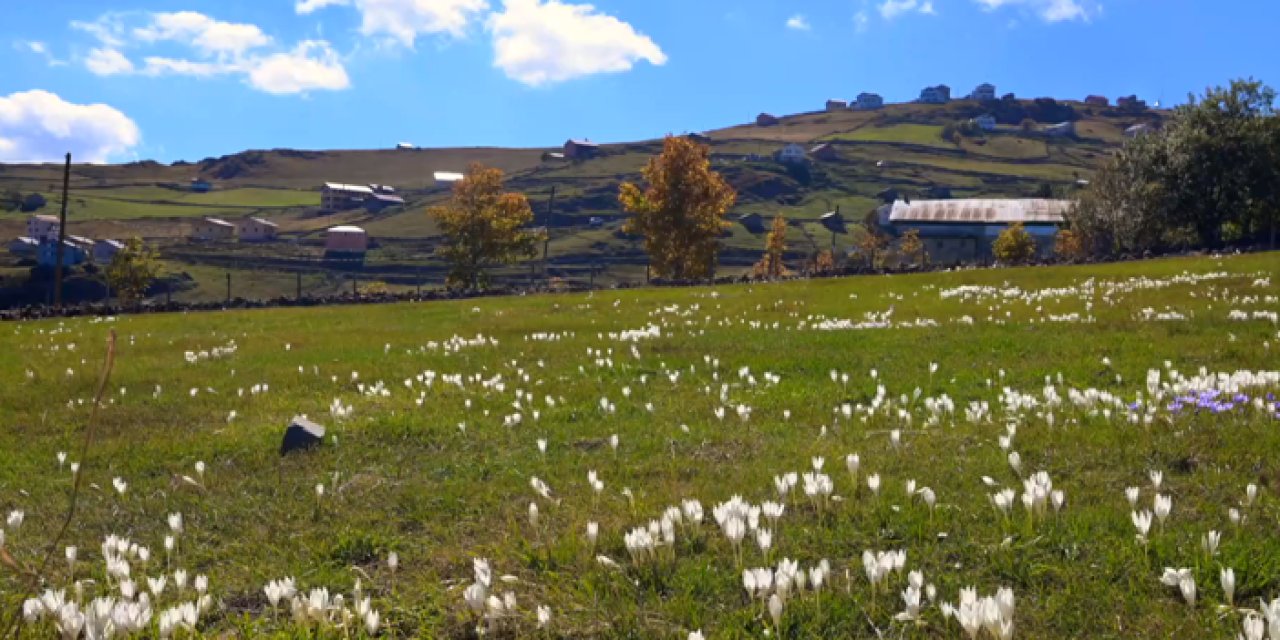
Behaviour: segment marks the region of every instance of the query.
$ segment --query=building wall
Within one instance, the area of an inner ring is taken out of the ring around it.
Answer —
[[[212,240],[229,239],[234,237],[234,228],[218,225],[206,223],[197,223],[194,228],[192,236],[197,239],[204,240]]]
[[[364,253],[367,249],[368,241],[367,235],[363,234],[349,233],[331,233],[326,234],[326,252]]]

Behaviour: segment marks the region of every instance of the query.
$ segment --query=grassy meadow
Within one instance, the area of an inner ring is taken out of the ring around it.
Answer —
[[[146,590],[149,609],[131,636],[224,637],[386,637],[709,638],[1232,638],[1280,593],[1280,405],[1280,325],[1280,256],[1273,253],[1090,266],[994,270],[681,289],[654,289],[432,303],[45,321],[0,325],[0,507],[3,547],[19,566],[39,565],[67,511],[76,463],[83,485],[74,524],[54,550],[38,591],[62,589],[89,611],[92,598],[114,596],[104,611],[136,605]],[[284,426],[299,413],[328,427],[323,447],[281,459],[278,452]],[[80,449],[109,330],[117,335],[117,358],[88,456]],[[35,584],[0,562],[0,629],[15,624]],[[29,604],[31,637],[54,637],[57,614]],[[300,601],[270,604],[264,585],[291,576]],[[1142,540],[1132,514],[1159,511]],[[1221,579],[1226,567],[1235,575],[1230,602]]]

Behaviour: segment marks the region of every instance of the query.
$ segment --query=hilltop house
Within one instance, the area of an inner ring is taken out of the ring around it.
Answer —
[[[1098,107],[1107,107],[1111,105],[1109,99],[1104,96],[1096,95],[1091,95],[1086,97],[1084,101],[1086,105]]]
[[[927,104],[945,104],[949,102],[951,98],[950,93],[950,87],[946,85],[936,85],[938,86],[927,87],[921,91],[919,102]]]
[[[823,143],[813,147],[809,151],[809,155],[815,159],[826,161],[833,161],[839,159],[839,152],[833,144],[827,143]]]
[[[775,160],[784,164],[800,164],[806,162],[807,156],[805,149],[800,144],[790,143],[775,153]]]
[[[229,240],[234,237],[235,229],[235,225],[217,218],[207,217],[194,223],[191,238],[198,241],[208,241]]]
[[[703,133],[691,132],[684,136],[689,140],[701,144],[710,145],[712,141],[710,137]]]
[[[59,217],[50,215],[33,215],[28,218],[26,236],[40,242],[51,241],[56,240],[59,234],[60,226]]]
[[[124,243],[117,240],[109,239],[101,239],[93,243],[92,250],[92,260],[95,264],[102,265],[106,265],[110,263],[118,252],[124,249]]]
[[[563,152],[566,158],[576,160],[583,160],[595,157],[599,155],[599,145],[587,139],[578,140],[570,139],[563,144]]]
[[[984,83],[976,87],[969,97],[971,100],[986,101],[992,101],[996,100],[996,87],[989,83]]]
[[[365,200],[373,195],[374,191],[370,186],[326,182],[322,187],[321,196],[321,209],[327,211],[337,211],[361,207]]]
[[[1123,109],[1144,110],[1147,106],[1146,101],[1138,99],[1136,95],[1127,96],[1118,98],[1116,102],[1117,106]]]
[[[779,119],[774,115],[766,113],[760,113],[756,119],[756,125],[761,127],[778,125]]]
[[[737,219],[740,224],[749,232],[753,234],[761,233],[765,231],[765,227],[763,219],[760,214],[752,212],[740,215]]]
[[[1014,222],[1020,222],[1036,241],[1039,255],[1049,255],[1055,236],[1073,202],[1066,200],[1028,199],[959,199],[955,200],[916,200],[909,203],[898,199],[877,209],[877,224],[883,231],[898,238],[908,230],[917,230],[933,263],[950,263],[991,260],[991,245],[1002,230]]]
[[[884,107],[884,99],[878,94],[865,92],[858,94],[854,108],[858,110],[876,110]]]
[[[237,224],[237,233],[241,242],[265,242],[277,240],[278,224],[256,217],[250,217],[240,220]]]
[[[406,142],[401,142],[396,145],[396,150],[414,150],[417,148],[414,144]]]
[[[1052,137],[1070,137],[1076,135],[1076,130],[1075,123],[1069,121],[1045,127],[1042,132],[1045,136]]]
[[[828,112],[833,112],[848,110],[848,104],[845,100],[832,99],[826,100],[825,109]]]
[[[1140,136],[1154,132],[1154,127],[1148,124],[1141,123],[1128,127],[1124,132],[1124,136],[1131,139],[1140,137]]]
[[[62,267],[73,267],[85,263],[88,257],[86,250],[81,244],[68,240],[63,242]],[[53,268],[58,264],[57,251],[58,241],[42,242],[37,252],[37,262],[39,266]]]
[[[997,120],[992,114],[984,114],[973,119],[973,121],[982,131],[994,131],[997,126]]]
[[[325,243],[326,257],[338,257],[342,258],[357,257],[363,257],[368,247],[368,236],[365,230],[359,227],[346,225],[329,228],[325,235]]]
[[[198,193],[208,193],[212,188],[212,183],[201,178],[197,177],[192,179],[189,186],[190,191]]]

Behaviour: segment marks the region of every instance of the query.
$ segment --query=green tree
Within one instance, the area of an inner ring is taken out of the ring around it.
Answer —
[[[914,264],[923,264],[927,263],[928,258],[923,241],[921,240],[918,229],[909,229],[904,232],[899,244],[899,250],[902,255]]]
[[[477,163],[470,166],[465,177],[454,185],[452,197],[447,204],[430,208],[427,213],[436,221],[445,240],[436,252],[451,265],[447,281],[450,286],[477,289],[488,285],[488,268],[535,256],[537,243],[541,236],[524,229],[534,218],[526,196],[503,191],[503,172]]]
[[[619,200],[624,209],[633,215],[624,226],[624,231],[642,236],[655,276],[679,279],[710,277],[714,267],[719,234],[727,227],[724,217],[736,199],[736,193],[718,173],[710,169],[709,147],[683,137],[666,136],[661,154],[650,159],[642,173],[648,187],[644,190],[632,183],[621,184]]]
[[[1015,222],[1002,231],[994,242],[992,248],[993,254],[1000,263],[1007,264],[1024,264],[1031,261],[1036,256],[1037,246],[1035,240],[1020,222]]]
[[[140,238],[135,237],[127,240],[124,247],[117,252],[105,269],[105,277],[108,284],[120,299],[131,304],[139,301],[159,272],[159,265],[155,251],[144,243]]]

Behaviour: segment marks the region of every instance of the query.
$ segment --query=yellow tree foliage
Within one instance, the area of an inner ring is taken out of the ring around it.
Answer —
[[[998,261],[1005,264],[1023,264],[1029,262],[1035,257],[1037,249],[1036,242],[1019,221],[1015,222],[1002,231],[992,245],[992,253]]]
[[[619,200],[624,209],[632,214],[623,231],[643,236],[655,276],[678,279],[704,278],[711,275],[716,257],[718,236],[727,227],[724,217],[736,199],[736,193],[717,172],[710,170],[709,147],[682,137],[666,136],[661,154],[650,159],[642,173],[648,188],[643,190],[631,183],[621,184]]]
[[[874,227],[868,226],[865,233],[859,240],[857,245],[860,254],[865,257],[867,268],[875,268],[880,261],[881,263],[883,256],[883,249],[887,246],[888,242],[887,238],[877,231]]]
[[[124,247],[117,252],[105,269],[105,277],[108,284],[122,300],[131,303],[138,301],[144,294],[159,272],[159,266],[156,253],[139,238],[135,237],[127,240]]]
[[[784,255],[787,247],[786,243],[787,223],[785,217],[778,215],[773,218],[772,227],[766,238],[766,245],[765,252],[761,259],[753,268],[753,275],[760,278],[777,278],[785,276],[788,272],[784,262]]]
[[[1067,260],[1083,259],[1086,255],[1085,245],[1081,234],[1071,229],[1062,229],[1057,232],[1055,239],[1054,252],[1059,258]]]
[[[920,237],[918,229],[910,229],[904,232],[899,244],[899,252],[913,263],[924,263],[927,259],[924,245]]]
[[[470,166],[465,177],[454,185],[452,199],[446,205],[429,208],[428,213],[438,224],[446,242],[436,252],[450,264],[448,286],[477,288],[488,285],[487,269],[536,255],[536,244],[541,236],[524,229],[533,219],[533,213],[524,194],[503,192],[503,171],[476,163]]]

